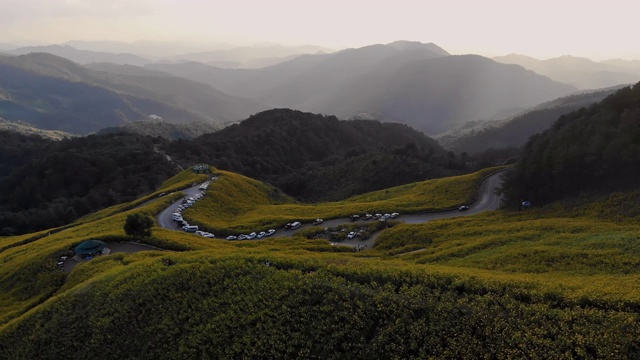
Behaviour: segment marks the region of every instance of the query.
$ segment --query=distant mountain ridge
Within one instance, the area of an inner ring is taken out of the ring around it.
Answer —
[[[32,53],[48,53],[68,59],[79,64],[85,64],[97,62],[107,62],[117,64],[121,64],[141,66],[151,62],[150,61],[137,55],[125,53],[118,53],[100,52],[85,50],[80,50],[68,45],[50,45],[46,46],[35,46],[23,47],[7,51],[6,53],[14,55],[26,55]]]
[[[113,68],[126,68],[120,74],[93,70],[57,56],[44,53],[34,53],[20,56],[0,56],[0,115],[9,120],[24,120],[44,129],[65,131],[84,134],[98,130],[104,127],[115,126],[132,121],[147,119],[149,115],[159,115],[168,122],[183,123],[198,121],[207,121],[220,124],[240,119],[266,108],[257,102],[228,95],[209,86],[177,77],[143,69],[133,70],[128,66],[109,65]]]
[[[521,147],[533,135],[542,132],[550,127],[560,116],[601,101],[621,88],[619,87],[581,93],[558,99],[538,105],[510,118],[499,120],[470,122],[435,137],[444,148],[458,152],[477,153],[491,148],[496,149],[514,147]]]
[[[516,64],[542,75],[547,76],[554,80],[575,86],[580,89],[593,89],[604,88],[619,85],[626,85],[640,81],[640,66],[634,67],[633,62],[628,62],[612,60],[601,62],[597,62],[584,58],[569,56],[563,56],[544,60],[540,60],[529,56],[514,54],[495,57],[493,59],[498,62],[508,64]]]
[[[145,67],[209,84],[230,94],[255,99],[272,107],[285,107],[349,118],[359,114],[381,114],[384,118],[397,119],[429,134],[441,133],[465,121],[489,116],[509,108],[524,108],[575,92],[574,87],[558,83],[518,67],[500,64],[479,56],[451,56],[443,49],[434,44],[425,44],[417,42],[399,41],[384,45],[380,44],[328,54],[299,56],[289,61],[261,69],[227,70],[196,63],[170,64],[150,64]]]
[[[104,128],[97,132],[99,135],[113,133],[119,133],[121,132],[154,137],[161,137],[169,140],[182,139],[191,139],[220,130],[222,126],[206,122],[194,122],[182,124],[177,124],[156,120],[141,120],[114,127]]]

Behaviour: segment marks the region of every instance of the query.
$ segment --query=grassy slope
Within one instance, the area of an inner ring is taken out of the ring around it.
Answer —
[[[108,346],[110,355],[117,359],[120,349],[108,345],[112,336],[132,346],[147,343],[138,351],[166,351],[165,358],[180,352],[183,359],[201,356],[187,350],[212,346],[222,352],[203,356],[256,357],[245,349],[269,350],[283,345],[282,354],[311,349],[317,354],[329,351],[314,346],[344,346],[345,336],[352,340],[346,353],[410,356],[401,350],[418,347],[422,358],[447,352],[452,357],[465,357],[464,349],[512,349],[513,353],[501,352],[502,357],[575,357],[594,348],[601,357],[617,357],[639,350],[629,346],[640,332],[637,309],[640,305],[638,262],[640,226],[615,212],[602,214],[620,195],[586,206],[568,209],[561,205],[523,213],[492,212],[475,216],[435,221],[421,225],[402,225],[381,233],[375,250],[362,253],[345,252],[322,241],[310,241],[299,238],[244,242],[213,240],[162,229],[154,229],[153,244],[193,251],[116,254],[79,265],[68,277],[54,265],[58,255],[87,238],[123,235],[122,225],[127,214],[139,211],[155,214],[170,202],[169,198],[148,203],[140,208],[96,218],[68,229],[0,252],[0,354],[0,358],[30,358],[35,350],[65,339],[65,351]],[[232,197],[247,194],[246,200],[264,204],[266,210],[288,200],[262,183],[247,181],[236,174],[224,173],[218,184],[234,180],[238,193],[226,194],[239,206],[228,211],[242,212],[247,204]],[[372,201],[395,199],[419,186],[415,185],[361,196]],[[178,188],[192,181],[187,172],[170,182],[164,188]],[[177,265],[166,268],[161,259],[169,258]],[[277,265],[272,270],[262,265],[267,259]],[[50,348],[49,359],[63,356]],[[77,343],[87,335],[92,342]],[[401,255],[397,254],[419,249],[427,250]],[[290,330],[291,337],[278,338]],[[96,312],[78,311],[94,307]],[[208,197],[216,191],[211,185]],[[438,314],[432,320],[426,314]]]
[[[309,223],[317,218],[327,219],[348,217],[353,214],[398,212],[407,213],[455,207],[468,202],[474,198],[479,180],[496,169],[487,169],[482,171],[467,175],[414,183],[356,196],[343,201],[314,204],[300,204],[265,184],[234,173],[219,171],[220,178],[211,184],[204,199],[185,212],[184,216],[192,222],[205,227],[215,232],[223,232],[228,229],[238,232],[254,231],[258,229],[277,228],[288,222],[297,220]]]

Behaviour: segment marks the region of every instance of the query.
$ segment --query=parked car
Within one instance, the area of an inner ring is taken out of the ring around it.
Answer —
[[[462,206],[460,206],[458,210],[461,211],[465,211],[469,210],[469,207],[464,205]]]
[[[368,220],[372,219],[373,215],[372,215],[368,213],[366,214],[365,214],[363,218],[364,220]]]
[[[374,215],[373,215],[372,219],[375,220],[381,219],[380,218],[382,215],[378,213]]]
[[[242,234],[238,236],[237,240],[246,240],[248,238],[247,235],[243,234]]]
[[[360,216],[356,214],[357,215],[353,215],[350,217],[351,221],[357,221],[360,217]]]
[[[261,239],[265,237],[266,236],[266,232],[262,231],[263,232],[258,233],[256,237],[259,239]]]
[[[291,229],[292,223],[287,223],[286,225],[285,223],[284,229],[287,230]]]
[[[292,223],[291,224],[291,229],[296,229],[300,227],[301,225],[301,223],[297,221]]]
[[[352,232],[354,231],[350,232],[347,236],[348,239],[352,239],[356,236],[356,232]]]
[[[396,212],[390,214],[390,218],[394,219],[398,217],[399,217],[400,214]]]
[[[275,229],[271,229],[266,232],[266,236],[272,236],[276,231]]]
[[[323,223],[323,219],[317,218],[319,219],[316,219],[313,223],[313,225],[318,225],[322,223]]]
[[[63,267],[65,263],[64,261],[58,261],[57,264],[58,267]]]
[[[208,238],[215,238],[215,235],[211,233],[205,233],[203,236],[203,237]]]
[[[182,229],[186,232],[194,233],[199,230],[197,225],[186,225],[185,227],[184,225]]]
[[[228,240],[236,240],[239,238],[236,236],[230,235],[232,236],[229,236],[225,239]]]

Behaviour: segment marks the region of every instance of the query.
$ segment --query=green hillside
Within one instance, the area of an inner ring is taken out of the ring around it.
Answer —
[[[524,148],[513,176],[508,185],[510,196],[513,202],[528,198],[535,203],[545,203],[581,193],[607,193],[613,191],[637,190],[640,177],[640,91],[640,83],[632,87],[626,87],[593,106],[570,113],[559,118],[550,129],[531,138]]]
[[[149,251],[132,254],[117,253],[80,264],[67,274],[55,266],[57,257],[89,237],[121,242],[125,238],[122,226],[128,213],[156,214],[181,195],[175,194],[149,202],[156,194],[84,218],[63,230],[0,239],[0,359],[81,359],[89,354],[99,359],[290,358],[357,359],[390,358],[637,358],[640,354],[640,293],[638,289],[639,215],[611,207],[622,198],[631,199],[633,194],[624,193],[581,201],[566,201],[526,212],[496,211],[472,216],[435,221],[420,225],[400,225],[382,232],[373,250],[355,253],[320,240],[307,240],[300,237],[228,242],[157,228],[146,242],[171,251]],[[263,183],[233,173],[221,172],[203,201],[190,210],[196,212],[213,199],[233,201],[227,212],[243,213],[249,205],[298,206]],[[343,202],[344,206],[380,201],[410,207],[418,192],[438,206],[450,195],[460,193],[460,185],[474,178],[469,176],[415,184],[364,195]],[[202,181],[205,176],[186,171],[161,185],[158,192],[171,192],[193,182]],[[317,204],[318,208],[330,209],[332,204]]]

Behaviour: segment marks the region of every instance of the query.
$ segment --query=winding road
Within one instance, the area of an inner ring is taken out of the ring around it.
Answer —
[[[459,211],[458,209],[427,212],[414,214],[402,215],[396,219],[405,223],[413,224],[424,223],[432,220],[472,215],[491,210],[499,209],[503,195],[497,193],[502,181],[502,174],[507,170],[505,169],[492,174],[486,177],[482,182],[478,189],[478,196],[475,202],[468,204],[469,209],[465,211]],[[164,228],[178,230],[176,223],[172,220],[172,214],[174,209],[181,204],[182,198],[172,204],[156,216],[159,225]],[[360,246],[366,248],[372,248],[374,242],[380,232],[376,232],[366,242],[359,239],[344,240],[338,243],[340,245],[346,245],[354,247]],[[276,233],[273,237],[290,237],[299,231],[314,226],[311,224],[304,224],[300,228],[293,230],[288,230],[278,229]],[[349,218],[341,218],[324,221],[322,226],[331,228],[346,224],[352,224]],[[182,190],[188,197],[192,196],[201,192],[198,185],[193,187]],[[375,220],[357,222],[364,224]],[[256,231],[262,231],[267,229],[256,229]]]

